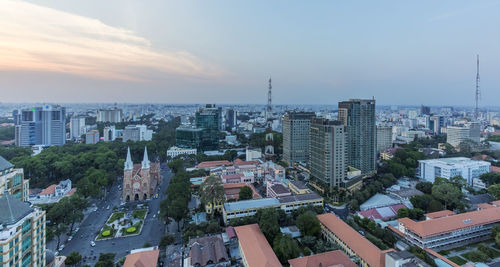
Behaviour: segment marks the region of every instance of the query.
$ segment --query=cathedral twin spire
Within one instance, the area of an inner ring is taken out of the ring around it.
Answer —
[[[133,163],[131,158],[130,147],[128,147],[126,160],[124,164],[124,170],[132,170],[133,168]],[[145,147],[143,160],[142,163],[142,169],[146,169],[150,168],[150,162],[148,158],[147,147]]]

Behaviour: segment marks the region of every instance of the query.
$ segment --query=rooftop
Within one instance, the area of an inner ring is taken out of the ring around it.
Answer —
[[[452,215],[456,215],[455,214],[453,211],[447,210],[443,210],[441,211],[433,212],[425,214],[423,215],[430,219],[434,219],[448,216]]]
[[[54,185],[51,185],[41,191],[39,195],[46,195],[55,194],[55,190],[57,185],[56,184],[52,184]]]
[[[0,171],[1,171],[12,168],[15,166],[12,164],[4,158],[1,155],[0,158]]]
[[[204,168],[209,168],[221,166],[228,166],[233,164],[229,161],[225,160],[221,160],[219,161],[207,161],[199,163],[199,164],[195,167],[199,169]]]
[[[398,219],[399,223],[404,225],[406,228],[419,235],[425,237],[452,232],[467,228],[493,223],[500,222],[500,207],[493,207],[495,208],[483,209],[469,212],[443,217],[417,222],[407,218]]]
[[[191,264],[197,266],[205,266],[211,263],[213,264],[227,261],[229,258],[226,251],[221,235],[214,235],[210,236],[206,236],[197,238],[193,238],[189,240],[190,254],[191,260]]]
[[[272,206],[280,204],[279,200],[275,198],[260,198],[262,199],[243,200],[245,201],[232,202],[224,203],[224,209],[229,212],[232,211],[247,209],[254,208],[263,208]]]
[[[372,267],[384,267],[385,257],[381,250],[352,228],[338,217],[331,213],[326,213],[317,216],[321,223],[337,236],[340,239],[353,251],[361,258],[366,262]]]
[[[17,222],[33,211],[33,209],[28,203],[20,201],[20,200],[14,197],[9,194],[4,194],[6,195],[0,197],[0,224],[4,224],[8,225],[13,224]]]
[[[443,158],[433,159],[423,160],[419,160],[419,162],[430,163],[436,164],[439,165],[446,165],[450,166],[457,165],[469,165],[486,164],[490,164],[490,163],[483,161],[477,160],[473,160],[469,158],[463,157],[454,157],[452,158]]]
[[[123,267],[156,267],[158,260],[159,252],[158,248],[153,250],[143,251],[129,254],[126,257]]]
[[[323,199],[321,196],[314,192],[310,193],[297,195],[294,195],[279,197],[279,202],[281,203],[285,203],[298,201],[317,200],[321,200]]]
[[[273,184],[271,187],[271,188],[275,193],[279,195],[279,194],[283,194],[290,193],[290,192],[286,187],[281,184]]]
[[[274,252],[257,224],[250,224],[252,225],[247,225],[235,227],[236,234],[238,238],[240,246],[249,267],[280,267],[282,266]]]
[[[321,266],[330,267],[336,266],[349,267],[356,267],[357,265],[352,261],[350,259],[345,253],[340,250],[336,250],[313,255],[289,260],[290,267],[317,267]]]

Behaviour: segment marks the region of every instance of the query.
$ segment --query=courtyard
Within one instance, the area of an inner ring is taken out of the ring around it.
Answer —
[[[500,261],[500,246],[496,245],[493,240],[488,240],[481,242],[448,250],[439,251],[439,253],[458,265],[463,265],[469,262],[475,262],[492,263]]]

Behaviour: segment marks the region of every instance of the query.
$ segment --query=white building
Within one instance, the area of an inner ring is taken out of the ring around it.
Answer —
[[[98,143],[100,139],[99,132],[98,130],[92,130],[86,133],[85,143],[88,144],[96,144]]]
[[[192,149],[180,148],[175,146],[171,146],[167,151],[167,157],[174,158],[180,155],[196,155],[197,153],[197,149]]]
[[[79,139],[80,139],[83,134],[85,134],[85,118],[83,117],[72,117],[70,121],[70,137],[72,140]]]
[[[123,121],[123,113],[121,109],[113,108],[115,109],[102,109],[98,110],[97,115],[97,122],[106,122],[117,123]]]
[[[257,160],[261,158],[262,158],[262,150],[259,148],[253,148],[247,147],[246,150],[246,161],[252,161]]]
[[[470,141],[479,144],[480,142],[480,127],[479,123],[475,122],[471,122],[464,126],[447,126],[447,143],[457,148],[461,143],[465,141]]]
[[[113,141],[115,140],[117,136],[117,132],[115,127],[113,124],[112,126],[108,126],[103,129],[103,137],[105,142]]]
[[[468,185],[472,186],[474,179],[479,178],[481,174],[486,173],[490,171],[490,163],[485,161],[478,161],[463,157],[456,157],[454,158],[445,158],[425,160],[419,160],[419,178],[420,178],[433,183],[436,177],[440,177],[448,179],[459,175],[466,179]]]
[[[129,140],[134,141],[148,141],[152,140],[152,136],[153,132],[152,130],[148,130],[146,125],[127,125],[123,131],[123,142],[125,142]]]

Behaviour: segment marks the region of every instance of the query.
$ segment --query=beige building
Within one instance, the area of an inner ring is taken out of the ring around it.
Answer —
[[[18,199],[8,194],[0,197],[0,225],[2,225],[0,232],[0,266],[6,267],[23,266],[40,267],[45,265],[45,252],[46,243],[45,231],[46,226],[45,211],[35,207],[30,206],[27,202],[22,202]]]
[[[28,201],[29,197],[29,180],[24,180],[24,174],[23,169],[17,169],[13,167],[15,166],[0,156],[0,196],[2,196],[6,193],[9,194],[22,201]]]

